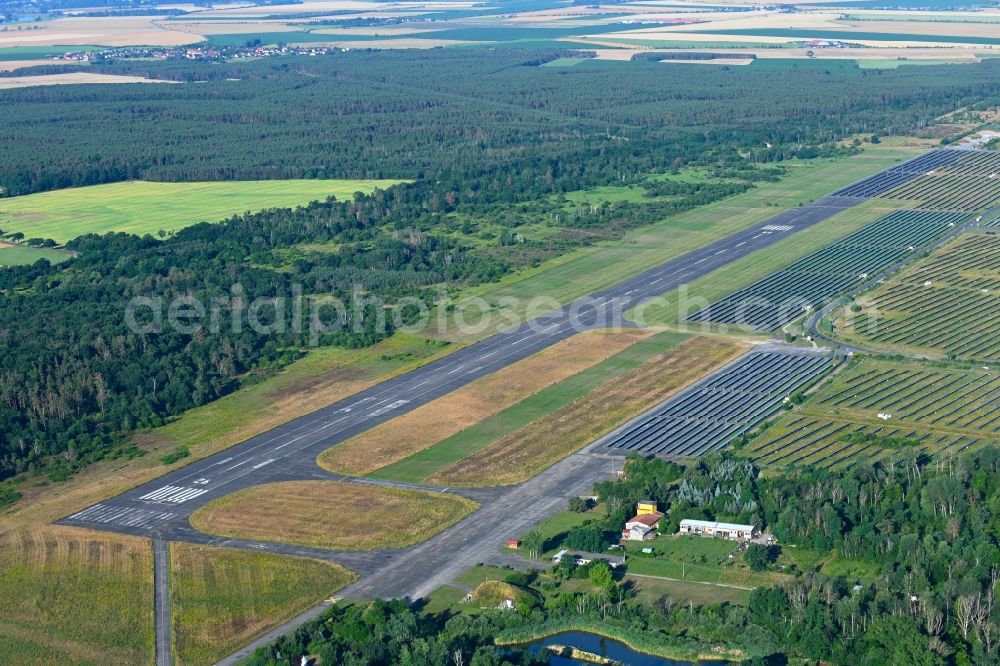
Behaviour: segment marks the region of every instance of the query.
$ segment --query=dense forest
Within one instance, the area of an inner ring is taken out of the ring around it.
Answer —
[[[294,283],[306,293],[348,296],[354,285],[389,302],[407,296],[433,301],[439,290],[492,281],[515,269],[737,192],[780,174],[780,159],[843,153],[837,140],[857,132],[887,134],[912,130],[954,107],[993,101],[998,64],[863,71],[852,66],[778,65],[732,69],[589,63],[565,70],[536,67],[564,52],[510,50],[353,51],[321,58],[216,64],[135,62],[102,64],[106,71],[192,82],[174,86],[57,86],[0,92],[2,106],[0,184],[5,195],[137,178],[175,180],[311,177],[397,177],[416,181],[349,201],[324,201],[296,210],[271,210],[189,228],[170,237],[85,236],[69,244],[79,257],[57,267],[40,262],[0,273],[0,478],[43,468],[57,478],[104,456],[138,455],[127,436],[234,390],[248,371],[272,371],[298,357],[308,341],[290,320],[282,332],[153,330],[142,336],[127,329],[123,311],[131,298],[231,299],[232,308],[260,297],[288,295]],[[367,346],[393,330],[375,328],[362,303],[345,315],[342,329],[322,336],[321,344]],[[649,200],[597,206],[575,205],[561,194],[611,183],[645,185]],[[709,183],[648,181],[651,174],[701,164],[720,177]],[[534,236],[517,231],[528,222],[551,230]],[[337,251],[309,251],[306,244],[326,244]]]
[[[763,476],[749,461],[730,457],[704,459],[686,469],[658,460],[631,459],[626,465],[627,479],[599,483],[595,489],[608,512],[605,526],[610,533],[620,530],[622,507],[633,507],[636,499],[657,499],[672,517],[699,515],[712,519],[750,521],[773,531],[781,548],[810,548],[865,565],[872,573],[859,579],[824,575],[810,569],[785,568],[786,581],[772,587],[755,587],[746,606],[718,603],[696,606],[664,597],[654,604],[634,599],[628,581],[602,579],[590,569],[591,593],[576,584],[564,592],[535,585],[545,601],[522,605],[516,612],[490,611],[456,615],[423,613],[401,602],[377,603],[370,607],[337,608],[255,655],[252,664],[292,664],[304,653],[346,664],[439,664],[443,654],[470,664],[527,663],[528,656],[491,647],[492,639],[579,627],[688,655],[719,645],[741,650],[748,664],[781,664],[800,659],[852,666],[997,664],[1000,613],[995,600],[1000,561],[1000,449],[987,448],[963,457],[923,465],[908,457],[838,472],[808,470],[793,477]],[[532,574],[509,574],[509,582],[529,586]]]

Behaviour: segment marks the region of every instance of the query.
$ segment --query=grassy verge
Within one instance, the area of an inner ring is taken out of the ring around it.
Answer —
[[[385,188],[403,181],[393,180],[302,180],[285,180],[173,183],[134,181],[59,190],[3,199],[0,203],[0,212],[4,219],[4,232],[23,232],[26,237],[50,238],[62,243],[87,233],[127,232],[139,235],[169,233],[202,221],[217,222],[236,214],[264,209],[292,207],[332,196],[348,198],[358,191],[369,193],[377,188]]]
[[[600,362],[616,352],[652,335],[648,330],[627,329],[581,333],[459,388],[445,395],[358,435],[323,452],[318,460],[323,467],[337,472],[354,475],[364,475],[425,449],[507,408],[530,395]]]
[[[661,578],[630,576],[626,574],[625,579],[631,584],[638,600],[654,603],[665,597],[676,603],[692,603],[696,605],[706,605],[716,603],[726,603],[742,605],[746,605],[749,600],[750,591],[733,587],[726,587],[705,583],[687,581],[669,580]]]
[[[378,478],[414,482],[418,482],[513,432],[585,395],[607,381],[635,369],[656,355],[686,340],[688,336],[670,332],[662,332],[634,344],[597,364],[559,382],[545,388],[513,405],[458,432],[417,453],[372,472],[370,476]]]
[[[427,482],[446,486],[475,487],[513,484],[522,482],[631,418],[640,414],[686,385],[730,360],[746,348],[742,344],[721,338],[697,337],[688,340],[658,355],[635,370],[608,381],[585,395],[428,477]]]
[[[260,634],[312,606],[353,580],[353,573],[335,564],[302,558],[178,543],[171,545],[171,570],[172,638],[176,664],[210,664],[231,653]]]
[[[0,659],[5,664],[78,664],[109,663],[152,664],[154,660],[152,554],[149,541],[138,538],[98,533],[57,526],[44,526],[30,529],[13,529],[0,533]]]
[[[427,539],[479,508],[475,502],[455,495],[330,481],[294,481],[261,485],[241,490],[205,505],[191,516],[191,525],[204,532],[227,537],[269,541],[324,548],[357,550],[404,547]]]

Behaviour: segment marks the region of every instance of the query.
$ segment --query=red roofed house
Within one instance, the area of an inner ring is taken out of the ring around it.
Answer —
[[[626,522],[622,534],[623,539],[637,541],[652,539],[656,536],[656,527],[665,514],[655,509],[655,505],[648,502],[640,502],[637,508],[638,510],[637,514]]]

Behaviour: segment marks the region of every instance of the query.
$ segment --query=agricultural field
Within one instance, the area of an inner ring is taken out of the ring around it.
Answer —
[[[833,244],[817,251],[763,279],[720,300],[688,317],[691,322],[716,322],[748,327],[760,331],[775,330],[795,320],[826,301],[862,284],[869,278],[914,255],[922,247],[942,238],[968,217],[965,213],[903,210],[889,214]]]
[[[73,72],[62,74],[53,74],[32,76],[0,77],[0,90],[18,89],[22,88],[52,85],[108,84],[153,83],[167,83],[172,84],[178,82],[152,79],[135,76],[113,75],[89,72]]]
[[[1000,374],[992,370],[959,368],[949,369],[915,363],[864,359],[838,375],[805,404],[783,418],[745,449],[745,454],[764,466],[783,468],[808,465],[823,468],[838,468],[890,458],[897,454],[944,457],[1000,440],[1000,413],[996,408],[996,397],[1000,392]]]
[[[229,654],[261,633],[298,614],[332,594],[352,581],[354,574],[335,564],[302,558],[173,542],[170,551],[170,571],[172,638],[174,658],[178,665],[199,665],[213,663]]]
[[[581,449],[598,437],[669,397],[681,388],[732,359],[746,347],[742,344],[718,338],[697,337],[688,340],[654,357],[634,370],[610,379],[585,395],[474,452],[428,477],[426,482],[451,487],[478,487],[513,484],[525,481],[561,459]]]
[[[13,266],[33,264],[41,259],[45,259],[54,264],[68,260],[72,255],[68,252],[53,249],[35,248],[23,245],[4,244],[0,241],[0,266]]]
[[[581,333],[445,395],[408,413],[391,420],[327,450],[318,457],[321,466],[335,472],[354,475],[365,475],[427,449],[438,442],[454,435],[544,389],[601,362],[610,356],[652,335],[652,331],[630,329],[613,331],[598,331]]]
[[[0,535],[0,652],[4,664],[84,664],[107,663],[152,664],[154,660],[153,623],[153,575],[152,552],[149,540],[53,526],[38,527],[5,529]]]
[[[477,509],[477,503],[455,495],[417,490],[409,490],[335,481],[290,481],[250,487],[216,500],[197,510],[191,517],[191,525],[204,532],[225,537],[277,542],[331,549],[356,550],[403,547],[426,540]]]
[[[691,387],[614,435],[602,445],[612,452],[681,456],[699,456],[721,448],[742,435],[751,431],[778,412],[789,397],[832,367],[831,357],[824,354],[773,352],[753,352],[703,381]]]
[[[202,221],[217,222],[236,214],[264,209],[293,207],[332,196],[348,198],[358,191],[369,193],[377,188],[385,188],[400,182],[395,180],[303,180],[191,182],[187,183],[134,181],[60,190],[0,199],[0,228],[5,232],[21,232],[28,238],[49,238],[63,244],[82,234],[120,232],[161,236]]]
[[[1000,359],[1000,332],[997,327],[1000,316],[1000,234],[991,233],[967,233],[937,251],[902,274],[859,300],[855,306],[841,309],[833,325],[839,336],[882,351],[945,356],[954,358],[991,360]]]

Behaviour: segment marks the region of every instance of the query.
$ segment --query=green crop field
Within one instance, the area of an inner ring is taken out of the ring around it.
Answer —
[[[7,266],[30,265],[44,258],[54,264],[67,260],[72,256],[69,252],[59,250],[36,248],[20,245],[7,245],[0,242],[0,266]]]
[[[852,308],[842,310],[835,323],[838,334],[864,345],[874,346],[880,350],[945,355],[955,358],[1000,360],[1000,335],[996,323],[1000,317],[1000,235],[993,233],[968,233],[938,250],[903,274],[858,301],[860,312],[854,313]]]
[[[760,465],[784,468],[809,465],[824,468],[848,467],[860,462],[871,462],[902,453],[925,457],[947,457],[968,449],[1000,441],[1000,416],[995,408],[995,396],[1000,389],[1000,375],[994,371],[979,369],[946,369],[922,364],[864,359],[826,385],[805,405],[782,418],[749,446],[745,453]]]
[[[377,188],[386,188],[402,181],[394,180],[304,180],[287,180],[175,183],[136,181],[61,190],[0,199],[0,228],[5,232],[21,232],[28,238],[49,238],[62,243],[88,233],[122,232],[158,235],[161,231],[169,233],[199,222],[218,222],[232,215],[274,207],[285,208],[301,205],[333,195],[341,199],[350,197],[357,191],[368,193]]]

